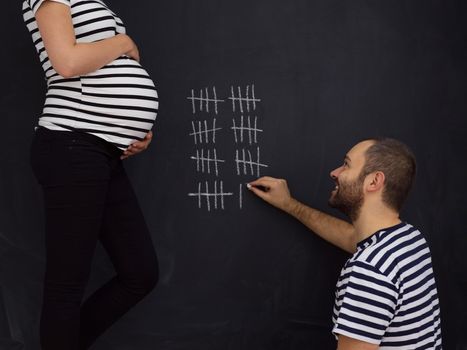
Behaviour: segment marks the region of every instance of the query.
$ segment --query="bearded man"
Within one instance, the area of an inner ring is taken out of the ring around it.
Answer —
[[[334,325],[332,331],[337,338],[337,350],[411,349],[442,349],[441,327],[439,301],[432,267],[431,254],[425,239],[419,230],[399,218],[399,213],[412,185],[416,170],[415,156],[406,145],[396,139],[383,138],[366,140],[357,144],[345,155],[343,164],[329,174],[335,182],[335,187],[330,196],[329,205],[340,210],[350,219],[351,224],[305,205],[292,197],[285,180],[268,177],[260,178],[248,184],[250,190],[265,201],[293,216],[322,238],[352,254],[343,267],[337,283],[332,320]]]

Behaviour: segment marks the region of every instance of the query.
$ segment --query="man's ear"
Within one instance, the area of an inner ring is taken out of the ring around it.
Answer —
[[[380,171],[376,171],[367,175],[366,182],[366,190],[369,192],[375,192],[380,190],[384,187],[385,181],[385,177],[384,173]]]

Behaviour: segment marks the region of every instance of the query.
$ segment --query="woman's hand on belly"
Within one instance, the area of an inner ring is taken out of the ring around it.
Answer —
[[[139,62],[140,62],[140,57],[138,48],[134,42],[129,36],[128,38],[130,39],[131,43],[131,48],[129,51],[125,52],[125,55],[134,59]]]
[[[146,135],[144,139],[141,141],[137,141],[129,145],[127,149],[126,149],[121,157],[122,160],[129,157],[139,153],[147,149],[152,139],[153,134],[150,130]]]

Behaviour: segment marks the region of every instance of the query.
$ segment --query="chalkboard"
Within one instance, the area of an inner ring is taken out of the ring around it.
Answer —
[[[464,259],[467,243],[463,221],[467,205],[465,188],[467,136],[465,1],[339,1],[335,0],[251,1],[105,1],[123,19],[142,56],[141,62],[154,80],[159,93],[160,109],[154,129],[154,140],[147,152],[125,161],[153,237],[162,276],[156,289],[98,340],[94,349],[189,349],[274,350],[335,349],[335,341],[330,332],[335,282],[348,255],[318,238],[299,223],[246,191],[245,183],[265,174],[287,179],[294,197],[316,208],[340,216],[326,205],[333,184],[328,173],[340,164],[347,149],[363,138],[384,135],[402,139],[416,152],[419,170],[414,188],[401,217],[422,229],[431,247],[441,306],[444,349],[467,350],[466,328],[467,320],[467,264]],[[27,161],[33,125],[41,110],[45,89],[42,70],[21,17],[20,3],[7,2],[1,15],[11,37],[1,58],[6,83],[2,88],[2,108],[0,188],[0,349],[39,349],[38,328],[44,260],[42,198]],[[115,274],[113,268],[100,245],[96,253],[87,295]]]

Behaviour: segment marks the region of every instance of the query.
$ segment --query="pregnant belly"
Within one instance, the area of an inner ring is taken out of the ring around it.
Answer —
[[[151,129],[157,114],[158,106],[158,97],[155,85],[146,71],[136,60],[122,56],[104,67],[94,72],[81,77],[82,93],[82,103],[80,109],[86,113],[92,113],[102,118],[112,120],[111,123],[123,129],[132,130],[132,134],[136,136],[135,132],[142,137]]]

